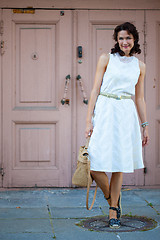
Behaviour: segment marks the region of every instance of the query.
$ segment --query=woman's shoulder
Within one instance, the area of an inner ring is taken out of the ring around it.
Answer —
[[[141,73],[145,73],[146,68],[146,64],[143,62],[139,60],[139,64],[140,70]]]
[[[107,53],[102,53],[99,58],[99,62],[103,65],[108,65],[108,64],[110,57],[110,53],[106,54]]]

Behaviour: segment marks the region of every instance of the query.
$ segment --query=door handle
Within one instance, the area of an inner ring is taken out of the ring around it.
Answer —
[[[82,58],[82,46],[78,46],[78,58]]]
[[[65,79],[65,85],[63,98],[61,99],[61,103],[62,105],[66,104],[69,105],[70,100],[68,99],[66,99],[68,88],[70,80],[70,75],[68,74]]]
[[[78,74],[76,78],[79,83],[81,91],[83,95],[83,103],[87,105],[88,103],[87,95],[86,94],[84,89],[82,79],[81,81],[81,76],[79,75]]]
[[[4,47],[4,41],[2,41],[4,40],[0,41],[0,53],[1,57],[5,52]]]

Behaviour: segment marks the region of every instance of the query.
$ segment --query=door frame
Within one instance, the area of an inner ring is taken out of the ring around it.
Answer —
[[[0,120],[0,187],[3,187],[3,152],[3,148],[2,143],[3,145],[2,138],[3,138],[2,131],[3,127],[2,123],[3,125],[2,116],[3,118],[2,113],[3,110],[2,105],[2,90],[3,92],[2,83],[2,65],[3,67],[2,62],[2,51],[4,50],[0,49],[0,94],[1,92],[0,101],[0,117],[1,115]],[[2,12],[4,10],[0,9],[0,45],[2,40],[3,42],[3,21],[2,17],[2,15],[3,17]]]

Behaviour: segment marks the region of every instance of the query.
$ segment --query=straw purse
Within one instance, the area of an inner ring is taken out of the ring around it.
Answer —
[[[85,146],[81,146],[79,150],[79,153],[77,163],[77,167],[75,172],[72,178],[72,184],[81,187],[87,187],[86,205],[86,208],[89,210],[91,210],[94,204],[96,196],[97,190],[97,184],[96,187],[92,203],[90,207],[88,206],[89,192],[90,187],[93,181],[93,180],[90,174],[90,162],[88,158],[88,150],[89,138],[88,138]]]

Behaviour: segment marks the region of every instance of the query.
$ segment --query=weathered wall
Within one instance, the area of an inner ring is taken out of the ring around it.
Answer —
[[[44,4],[44,0],[1,0],[0,3],[0,7],[3,8],[25,8],[29,7],[38,8],[55,8],[66,9],[64,8],[73,9],[160,9],[160,0],[136,0],[132,1],[120,0],[46,0]]]

